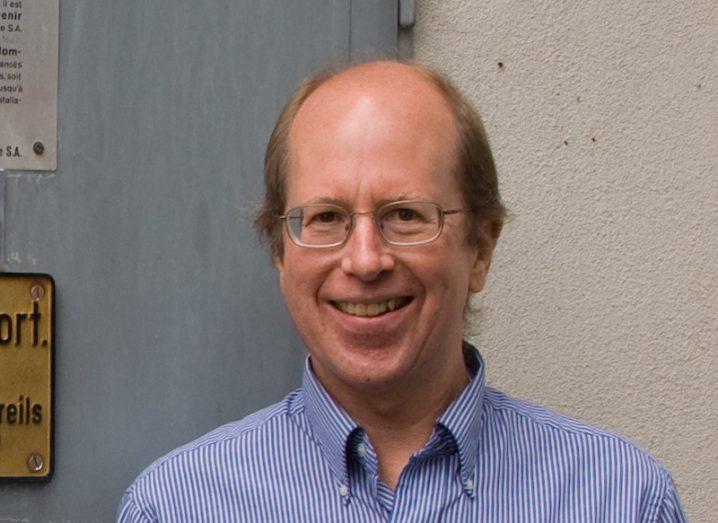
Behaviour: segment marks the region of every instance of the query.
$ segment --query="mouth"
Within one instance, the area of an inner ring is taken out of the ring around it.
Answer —
[[[360,317],[373,317],[380,316],[399,309],[405,306],[411,302],[413,298],[408,296],[393,298],[386,300],[369,303],[358,303],[342,301],[332,301],[331,304],[337,309],[349,315]]]

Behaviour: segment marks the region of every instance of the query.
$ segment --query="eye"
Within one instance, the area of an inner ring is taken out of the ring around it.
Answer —
[[[406,208],[400,208],[395,210],[396,217],[402,221],[409,221],[414,220],[418,218],[418,213],[414,209]]]
[[[322,228],[341,226],[347,221],[346,214],[339,209],[320,207],[321,208],[305,209],[304,214],[303,227]]]
[[[322,223],[332,223],[338,221],[340,217],[339,213],[335,211],[323,211],[313,217],[313,221],[316,221]]]
[[[420,209],[407,206],[401,206],[387,209],[386,213],[382,215],[382,220],[386,222],[403,223],[416,223],[425,221],[425,214]]]

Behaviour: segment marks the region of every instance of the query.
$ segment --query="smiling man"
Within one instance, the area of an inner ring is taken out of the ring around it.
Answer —
[[[424,67],[390,62],[376,62],[310,78],[299,87],[283,110],[268,145],[265,167],[266,199],[257,224],[268,239],[289,312],[309,351],[302,387],[280,403],[217,430],[169,454],[148,468],[125,493],[119,514],[120,521],[543,521],[662,521],[684,521],[671,478],[647,453],[620,437],[507,396],[484,385],[484,363],[477,350],[462,340],[464,313],[471,294],[482,291],[504,216],[491,153],[478,115],[447,80]]]

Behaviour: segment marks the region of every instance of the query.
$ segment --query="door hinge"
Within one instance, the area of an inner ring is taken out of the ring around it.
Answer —
[[[409,29],[413,27],[415,23],[415,0],[399,0],[399,24],[400,28],[405,29]]]

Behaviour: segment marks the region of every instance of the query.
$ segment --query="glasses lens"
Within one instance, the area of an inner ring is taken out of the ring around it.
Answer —
[[[318,246],[327,246],[341,243],[345,240],[350,224],[350,215],[340,207],[328,205],[312,205],[293,209],[288,212],[286,221],[290,235],[295,242],[301,245]]]
[[[379,223],[383,234],[387,241],[400,245],[405,244],[407,245],[431,241],[438,236],[441,226],[441,215],[440,208],[435,204],[427,202],[413,202],[409,201],[392,203],[381,208],[378,212]]]

